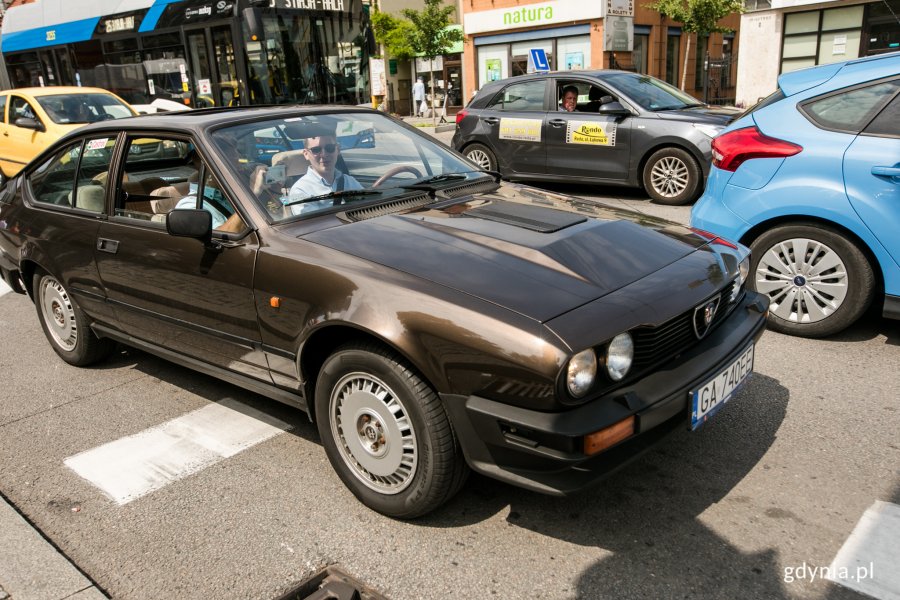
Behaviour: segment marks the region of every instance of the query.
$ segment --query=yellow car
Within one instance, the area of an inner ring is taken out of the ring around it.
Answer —
[[[100,88],[58,86],[52,87],[24,88],[0,91],[0,184],[17,173],[29,162],[60,137],[72,130],[92,122],[133,116],[137,114],[129,104],[114,94]]]

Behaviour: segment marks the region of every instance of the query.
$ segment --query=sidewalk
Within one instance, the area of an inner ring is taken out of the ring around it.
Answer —
[[[0,497],[0,579],[0,600],[106,600],[106,596],[101,592],[64,556],[37,532],[4,498]]]
[[[429,117],[425,118],[421,117],[405,116],[400,118],[409,125],[419,128],[422,132],[432,136],[439,141],[449,146],[455,130],[455,118],[451,116],[447,123],[438,123],[440,116],[434,121]],[[437,127],[432,126],[436,123]]]

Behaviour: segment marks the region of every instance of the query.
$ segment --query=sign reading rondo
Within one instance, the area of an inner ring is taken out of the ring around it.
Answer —
[[[592,2],[586,3],[582,0],[558,0],[551,2],[544,2],[464,14],[464,29],[467,35],[472,34],[500,31],[509,27],[530,27],[600,18],[604,17],[605,2]]]

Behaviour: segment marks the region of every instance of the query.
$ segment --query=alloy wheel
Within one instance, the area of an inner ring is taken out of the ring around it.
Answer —
[[[672,198],[677,196],[684,192],[689,183],[690,174],[687,165],[679,158],[672,156],[665,156],[657,161],[652,167],[650,177],[652,185],[659,195],[668,198]]]
[[[51,277],[46,277],[42,279],[39,292],[42,312],[48,331],[57,345],[63,350],[69,352],[75,349],[78,339],[78,329],[74,307],[65,288],[55,279]]]

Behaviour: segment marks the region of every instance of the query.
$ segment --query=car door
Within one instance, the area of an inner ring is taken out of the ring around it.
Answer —
[[[896,86],[893,99],[868,125],[848,148],[844,156],[844,178],[847,195],[854,209],[896,262],[900,264],[900,169],[900,86]]]
[[[133,135],[126,137],[114,193],[114,209],[107,222],[102,223],[98,234],[96,257],[99,273],[123,330],[134,337],[203,362],[226,368],[271,383],[261,341],[252,285],[259,239],[236,210],[229,194],[190,140],[173,136]],[[199,239],[168,235],[165,224],[168,213],[179,208],[203,208],[212,214],[214,244],[206,245]]]
[[[603,104],[598,100],[588,100],[603,98],[605,104],[618,99],[607,89],[595,83],[560,78],[556,80],[556,98],[561,98],[563,88],[574,85],[579,91],[578,108],[573,113],[562,110],[548,113],[546,123],[547,173],[576,178],[597,178],[615,181],[625,180],[629,173],[631,146],[631,131],[632,117],[608,116],[599,114],[598,110]]]
[[[8,169],[17,172],[45,148],[52,141],[45,132],[47,124],[42,122],[36,110],[28,100],[21,96],[12,93],[9,98],[7,134],[4,138],[4,149],[3,153],[7,159],[3,169],[9,174]],[[20,118],[34,119],[44,127],[44,131],[18,126],[15,121]]]
[[[488,143],[495,152],[501,172],[505,174],[512,172],[518,174],[544,174],[546,167],[546,149],[544,137],[544,120],[546,113],[545,103],[547,80],[542,78],[510,84],[497,94],[479,116],[481,129],[485,131]]]
[[[61,148],[26,174],[23,180],[23,196],[36,213],[28,234],[31,240],[30,256],[48,273],[61,281],[75,298],[81,308],[91,319],[107,323],[114,320],[114,315],[107,302],[94,259],[94,247],[100,222],[106,215],[103,186],[97,185],[89,194],[79,182],[78,171],[83,161],[83,147],[101,144],[107,154],[111,154],[115,141],[113,137],[73,141]]]

